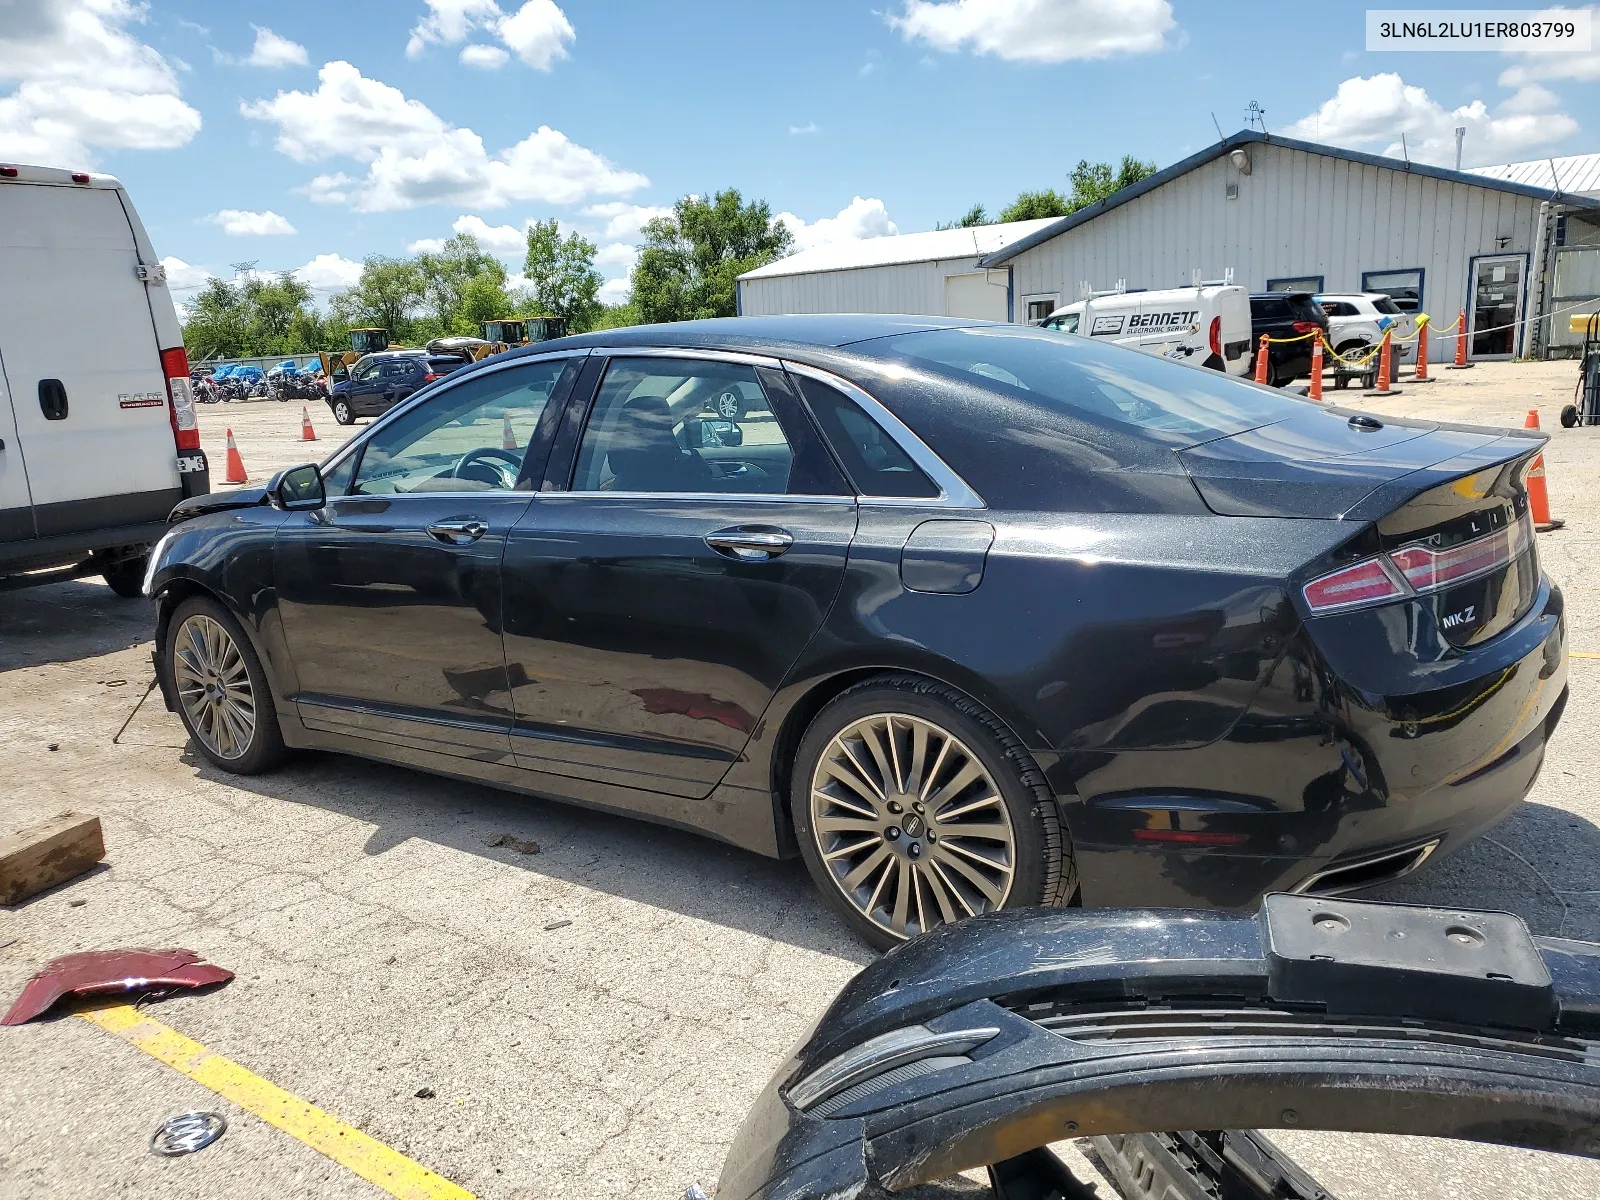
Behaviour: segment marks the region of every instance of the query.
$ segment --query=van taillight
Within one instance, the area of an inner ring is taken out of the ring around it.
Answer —
[[[1339,569],[1305,584],[1302,595],[1313,614],[1388,602],[1411,595],[1432,593],[1506,567],[1534,544],[1530,517],[1525,515],[1506,528],[1442,551],[1416,544]]]
[[[19,174],[18,168],[11,166],[0,166],[0,177],[13,178],[17,178]]]
[[[1307,321],[1294,321],[1292,327],[1297,334],[1308,334],[1320,328],[1315,322]]]
[[[1221,357],[1223,353],[1221,339],[1221,316],[1215,316],[1210,324],[1209,333],[1210,350],[1213,355]]]
[[[201,446],[197,415],[194,404],[190,372],[185,348],[181,346],[161,351],[161,358],[169,395],[169,412],[177,449],[181,451],[199,450]]]

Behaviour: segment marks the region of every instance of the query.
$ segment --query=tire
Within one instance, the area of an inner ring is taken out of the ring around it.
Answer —
[[[861,938],[880,949],[888,949],[946,921],[997,908],[1065,905],[1076,892],[1076,866],[1056,801],[1031,755],[992,715],[960,693],[926,679],[891,675],[856,684],[824,707],[805,732],[792,765],[791,808],[796,836],[808,870],[827,902]],[[855,791],[843,778],[851,773],[871,786]],[[973,778],[952,793],[949,787],[968,772]],[[987,869],[974,863],[973,853],[993,864]],[[924,743],[920,770],[916,750],[919,738]],[[884,735],[893,729],[893,752]]]
[[[254,647],[234,617],[216,601],[206,596],[195,596],[181,602],[170,617],[161,662],[178,700],[179,715],[199,752],[216,767],[233,774],[250,775],[266,772],[279,764],[286,754],[268,681]]]
[[[1560,423],[1563,428],[1572,428],[1578,426],[1580,419],[1580,414],[1576,405],[1568,404],[1561,409],[1560,416]]]
[[[138,599],[143,597],[143,580],[148,561],[148,555],[141,555],[134,558],[125,558],[109,566],[101,574],[108,587],[119,597],[126,599]]]
[[[714,409],[719,417],[726,420],[742,420],[746,414],[747,408],[745,401],[736,393],[730,391],[720,394],[714,404]]]
[[[336,423],[347,426],[355,424],[356,414],[348,401],[341,399],[333,402],[331,406]]]

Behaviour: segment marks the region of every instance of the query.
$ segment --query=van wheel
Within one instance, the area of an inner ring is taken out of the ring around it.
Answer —
[[[793,767],[790,804],[797,837],[807,868],[830,906],[868,943],[886,950],[934,927],[986,911],[1067,903],[1077,890],[1075,860],[1054,798],[1032,757],[992,715],[958,692],[924,679],[900,676],[869,680],[842,693],[819,713],[803,736]]]
[[[123,559],[105,569],[102,573],[102,577],[111,590],[118,596],[125,599],[136,599],[142,597],[143,580],[148,561],[148,555],[141,555],[137,557]]]
[[[278,765],[286,754],[267,677],[248,637],[230,613],[209,596],[194,596],[178,604],[169,622],[162,660],[178,700],[179,715],[198,749],[214,765],[233,774],[257,774]]]
[[[353,408],[346,400],[340,399],[332,405],[334,419],[338,424],[347,426],[355,424],[355,414]]]

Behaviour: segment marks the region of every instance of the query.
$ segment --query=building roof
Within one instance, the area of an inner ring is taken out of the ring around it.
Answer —
[[[827,244],[794,254],[741,275],[740,280],[758,279],[898,264],[968,258],[988,254],[1055,222],[1054,218],[1033,220],[896,235]]]
[[[1463,172],[1272,135],[1253,130],[1238,132],[1074,214],[1059,218],[987,255],[979,264],[988,268],[1003,265],[1021,253],[1070,230],[1246,145],[1263,143],[1370,166],[1376,166],[1426,177],[1577,206],[1600,208],[1600,199],[1575,196],[1568,190],[1559,195],[1548,188],[1471,172]]]
[[[1585,154],[1472,168],[1468,173],[1557,191],[1566,196],[1578,195],[1600,199],[1600,152]]]

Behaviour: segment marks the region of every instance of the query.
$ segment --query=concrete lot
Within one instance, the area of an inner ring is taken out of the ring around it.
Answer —
[[[6,774],[0,828],[14,829],[71,807],[103,816],[109,864],[95,874],[0,914],[0,1002],[48,959],[78,948],[185,945],[239,973],[225,989],[155,1005],[150,1014],[485,1197],[674,1197],[693,1179],[711,1187],[740,1118],[786,1048],[870,953],[827,914],[798,863],[776,863],[677,832],[350,759],[305,754],[274,775],[243,781],[220,775],[188,748],[180,722],[148,698],[150,610],[143,602],[120,601],[96,580],[0,595],[0,742]],[[378,1189],[88,1022],[67,1018],[0,1031],[0,1197],[378,1197]],[[1600,708],[1600,659],[1574,659],[1568,715],[1529,802],[1472,848],[1387,891],[1391,898],[1510,909],[1539,932],[1600,940],[1600,802],[1592,785],[1600,757],[1586,735]],[[1536,406],[1552,439],[1547,459],[1553,506],[1568,528],[1538,539],[1545,566],[1567,591],[1574,651],[1600,654],[1600,518],[1587,510],[1600,482],[1600,430],[1560,431],[1555,417],[1575,385],[1576,364],[1486,364],[1382,401],[1350,400],[1376,411],[1505,425]],[[1600,1164],[1421,1140],[1294,1135],[1281,1137],[1327,1188],[1344,1197],[1600,1196]],[[201,408],[205,444],[220,480],[223,427],[231,423],[251,477],[326,454],[348,433],[314,405],[320,444],[299,443],[300,404],[255,403]],[[220,1143],[188,1159],[159,1160],[144,1149],[158,1121],[192,1107],[224,1109],[232,1126]],[[540,844],[534,856],[488,845],[503,832]]]

